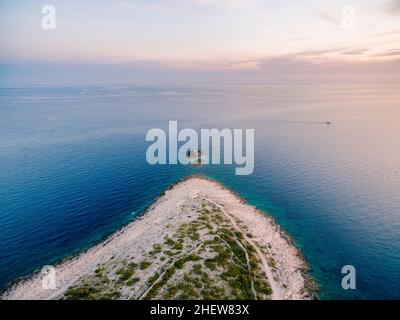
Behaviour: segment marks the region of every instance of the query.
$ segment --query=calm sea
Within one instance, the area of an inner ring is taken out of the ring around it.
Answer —
[[[143,210],[169,185],[190,174],[202,173],[225,184],[257,207],[270,213],[292,237],[311,265],[313,275],[319,284],[321,298],[360,298],[365,299],[400,298],[400,78],[393,76],[364,76],[354,77],[294,77],[270,80],[258,84],[234,85],[131,86],[6,88],[0,89],[0,288],[16,278],[88,247],[132,220]],[[178,120],[179,128],[254,128],[256,136],[255,147],[255,172],[249,176],[234,176],[234,166],[151,166],[146,163],[145,152],[148,144],[145,140],[146,132],[153,127],[167,128],[168,120]],[[344,265],[353,265],[357,272],[357,289],[346,291],[341,288],[341,270]],[[330,121],[331,125],[320,123]]]

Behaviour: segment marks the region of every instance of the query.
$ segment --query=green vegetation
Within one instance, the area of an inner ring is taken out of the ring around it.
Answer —
[[[127,259],[121,261],[113,260],[113,268],[102,265],[97,268],[92,276],[85,277],[80,285],[69,288],[65,294],[64,299],[116,299],[121,298],[122,287],[131,287],[131,291],[140,287],[143,293],[137,292],[136,299],[142,294],[144,299],[266,299],[273,293],[260,266],[254,247],[244,239],[244,233],[233,228],[229,221],[218,207],[204,200],[197,208],[190,207],[199,213],[197,218],[189,223],[182,223],[177,229],[176,233],[165,238],[163,243],[154,244],[148,253],[146,259],[136,263]],[[154,263],[158,272],[152,273],[147,279],[143,279],[143,275],[150,273],[146,270]],[[272,268],[276,267],[274,259],[270,258],[268,262]],[[250,233],[245,233],[248,238],[252,237]]]
[[[153,250],[148,253],[152,256],[155,256],[160,253],[161,253],[162,249],[162,245],[160,244],[154,244],[153,246]]]
[[[67,300],[74,300],[89,299],[93,299],[93,296],[98,293],[98,290],[92,287],[88,286],[83,286],[79,287],[72,287],[68,289],[65,293],[65,296]]]
[[[140,270],[144,270],[148,268],[151,264],[152,263],[147,261],[143,261],[141,262],[140,262],[139,266]]]
[[[64,299],[69,300],[109,300],[116,299],[120,298],[121,294],[117,291],[108,291],[107,288],[91,286],[87,284],[80,286],[71,287],[64,293]]]
[[[139,280],[140,282],[140,278],[136,277],[135,277],[133,278],[132,278],[127,281],[126,280],[126,285],[130,286],[138,282]]]
[[[122,282],[126,281],[127,280],[133,276],[136,272],[137,266],[137,264],[133,262],[130,263],[120,268],[116,271],[116,274],[119,275],[119,281]]]
[[[145,299],[159,298],[170,299],[227,299],[231,298],[242,299],[255,299],[252,289],[253,286],[259,300],[272,294],[271,288],[262,275],[255,253],[255,248],[244,240],[243,233],[232,228],[220,210],[214,206],[203,202],[198,219],[189,224],[183,224],[179,227],[175,238],[166,238],[164,243],[172,249],[163,252],[172,257],[176,250],[183,250],[184,244],[192,242],[197,243],[201,238],[205,239],[198,248],[197,253],[192,252],[175,260],[172,267],[166,269],[161,279],[157,278],[150,279],[149,284],[154,284]],[[177,270],[185,270],[183,275],[181,275],[173,281],[168,281],[176,275]],[[165,287],[162,296],[158,296],[162,287]],[[189,269],[185,265],[190,263]]]

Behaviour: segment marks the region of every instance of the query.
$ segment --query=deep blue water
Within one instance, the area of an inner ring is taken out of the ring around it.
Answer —
[[[136,217],[167,187],[181,178],[194,173],[204,174],[225,184],[257,207],[271,214],[292,237],[313,268],[313,275],[319,284],[321,298],[360,298],[365,299],[400,298],[400,80],[386,77],[347,79],[339,78],[319,79],[311,78],[275,80],[256,85],[214,85],[40,88],[0,88],[0,288],[19,276],[25,275],[40,267],[82,250],[113,232]],[[166,128],[169,120],[178,120],[179,128],[256,128],[256,156],[254,173],[249,176],[234,176],[234,166],[208,166],[194,167],[177,165],[151,166],[145,161],[146,131],[156,127]],[[341,267],[347,264],[354,265],[357,271],[357,290],[341,290]],[[314,121],[332,121],[330,127]]]

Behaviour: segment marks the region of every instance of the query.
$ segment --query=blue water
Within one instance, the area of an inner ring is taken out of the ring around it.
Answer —
[[[308,77],[267,80],[263,83],[243,85],[214,84],[165,86],[22,88],[0,88],[0,288],[19,276],[25,275],[42,266],[83,250],[132,220],[152,202],[169,185],[190,174],[201,173],[224,183],[251,203],[271,214],[292,237],[313,268],[312,274],[320,285],[320,298],[400,299],[400,81],[393,76],[344,78],[339,76],[322,78]],[[169,120],[178,120],[179,128],[256,128],[256,156],[254,173],[249,176],[234,176],[234,166],[208,166],[194,167],[177,165],[151,166],[145,161],[146,131],[156,127],[166,128]],[[357,289],[346,291],[341,288],[341,267],[348,264],[354,265],[357,271]],[[330,127],[314,121],[332,121]]]

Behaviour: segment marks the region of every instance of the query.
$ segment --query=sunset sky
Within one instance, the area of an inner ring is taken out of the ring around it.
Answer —
[[[217,71],[250,72],[299,72],[311,68],[315,71],[337,67],[341,70],[369,69],[373,71],[400,71],[400,0],[355,0],[351,1],[331,0],[274,1],[266,0],[144,0],[40,1],[0,0],[1,33],[0,38],[0,61],[3,74],[11,72],[13,66],[59,66],[68,64],[79,65],[128,66],[133,69],[147,70],[162,69],[184,72],[213,72]],[[41,7],[47,4],[53,5],[56,10],[57,30],[43,30],[41,26]],[[349,6],[355,9],[355,19],[350,20]]]

